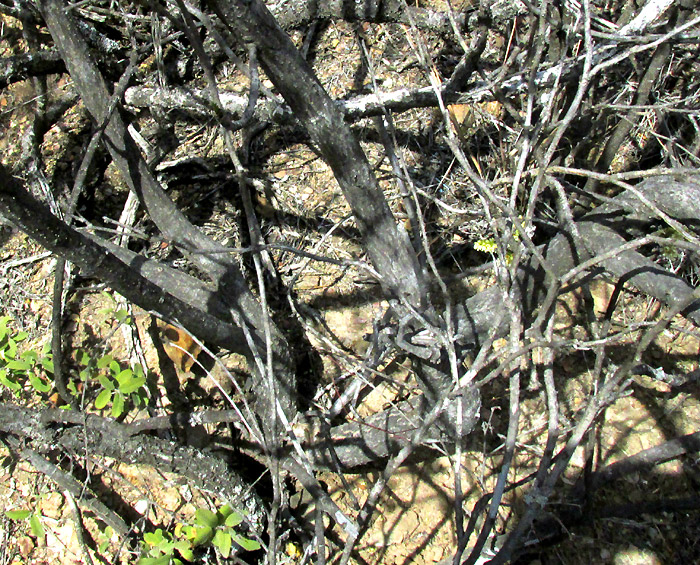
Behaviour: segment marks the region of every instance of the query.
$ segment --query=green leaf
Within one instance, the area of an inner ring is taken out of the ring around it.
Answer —
[[[108,377],[104,375],[100,375],[97,379],[103,389],[111,391],[115,388],[113,381]]]
[[[194,531],[194,535],[192,539],[192,545],[195,547],[209,543],[214,535],[214,529],[210,527],[206,526],[195,526]]]
[[[152,557],[142,557],[137,563],[137,565],[170,565],[172,556],[168,555],[163,556],[154,558]]]
[[[54,373],[54,364],[51,358],[44,356],[46,357],[42,357],[39,361],[43,369],[48,373],[53,375]]]
[[[37,392],[43,393],[47,393],[51,391],[53,387],[50,383],[38,376],[30,373],[29,379],[32,386]]]
[[[101,410],[105,408],[111,399],[112,395],[112,391],[108,389],[104,389],[98,396],[95,401],[95,409]]]
[[[11,390],[17,392],[21,390],[22,386],[18,383],[11,377],[7,376],[7,369],[0,369],[0,383],[2,384]]]
[[[212,528],[216,528],[219,524],[219,519],[215,513],[207,509],[203,508],[198,508],[195,513],[195,523],[199,525],[206,526]]]
[[[224,505],[220,507],[217,511],[217,515],[219,516],[219,522],[222,522],[235,511],[233,509],[229,504],[224,504]]]
[[[99,369],[103,369],[110,365],[114,360],[110,355],[106,355],[102,357],[97,361],[97,368]]]
[[[19,332],[13,336],[14,342],[18,343],[25,340],[28,336],[29,334],[26,332]]]
[[[102,297],[106,299],[107,301],[112,303],[116,303],[116,301],[112,295],[105,291],[101,291],[100,293]]]
[[[80,365],[85,367],[89,365],[91,360],[90,356],[86,352],[82,350],[77,350],[76,360]]]
[[[7,316],[3,316],[1,317],[0,318],[0,340],[4,340],[8,332],[7,324],[11,319],[11,318]]]
[[[234,527],[238,525],[243,521],[243,516],[237,512],[233,512],[225,518],[225,525],[228,527]]]
[[[236,533],[232,533],[232,540],[236,543],[242,548],[247,551],[254,551],[260,549],[261,547],[260,543],[255,540],[249,539],[242,536]]]
[[[133,372],[136,376],[141,377],[145,377],[144,371],[142,366],[139,364],[135,364],[133,367]]]
[[[171,540],[165,539],[156,547],[159,553],[157,554],[163,554],[172,555],[173,553],[174,544]],[[154,552],[155,548],[150,554],[156,555]]]
[[[180,540],[174,544],[174,548],[178,550],[184,559],[190,561],[194,561],[194,553],[192,549],[192,546],[189,541],[185,540]]]
[[[32,368],[32,363],[24,360],[19,360],[15,359],[7,363],[6,368],[15,371],[27,371]]]
[[[122,386],[120,386],[120,390],[123,394],[127,395],[133,393],[139,389],[145,384],[146,380],[144,377],[136,378],[132,378],[126,383]]]
[[[122,394],[118,393],[114,395],[112,409],[112,418],[119,418],[122,414],[124,412],[125,404],[124,398]]]
[[[21,354],[21,358],[33,364],[36,364],[38,358],[38,354],[37,352],[33,350],[28,350],[30,351],[26,351]]]
[[[34,536],[40,539],[44,539],[45,531],[43,525],[42,525],[38,515],[35,513],[33,513],[30,519],[30,527],[32,532]]]
[[[143,538],[146,543],[152,546],[158,546],[164,539],[163,533],[162,529],[158,528],[155,532],[145,532]]]
[[[122,369],[118,361],[114,360],[113,360],[109,363],[109,367],[111,374],[116,375],[120,373]]]
[[[231,534],[221,530],[217,530],[212,540],[212,544],[218,548],[224,558],[228,558],[230,554],[232,543]]]
[[[122,386],[130,382],[133,376],[133,371],[130,369],[124,369],[115,375],[115,378],[119,384],[120,390]]]
[[[8,519],[13,520],[23,520],[27,518],[32,514],[32,510],[9,510],[5,511],[5,515]],[[0,321],[1,323],[1,318]]]
[[[124,324],[130,324],[131,320],[127,309],[118,309],[114,314],[115,319],[121,323]]]

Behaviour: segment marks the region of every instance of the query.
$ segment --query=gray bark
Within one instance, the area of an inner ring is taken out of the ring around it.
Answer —
[[[176,243],[214,284],[218,293],[231,309],[231,316],[226,322],[247,326],[255,341],[254,350],[249,348],[248,357],[260,390],[266,390],[259,397],[262,421],[266,428],[276,421],[276,396],[288,418],[292,419],[296,410],[296,377],[290,362],[289,349],[285,339],[254,298],[233,256],[223,252],[225,248],[213,241],[192,225],[165,193],[152,174],[130,134],[120,112],[114,112],[105,130],[105,140],[109,151],[123,178],[165,237]],[[82,97],[84,103],[98,124],[107,113],[109,91],[103,77],[89,54],[78,28],[66,11],[64,3],[56,0],[41,0],[38,4],[53,38]],[[275,383],[278,394],[271,390],[268,379],[256,370],[255,357],[265,357],[265,326],[271,329]]]

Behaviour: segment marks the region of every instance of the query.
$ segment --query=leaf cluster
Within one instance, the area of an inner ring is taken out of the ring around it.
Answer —
[[[13,331],[8,325],[12,319],[4,315],[0,319],[0,383],[14,395],[18,396],[28,386],[39,394],[48,394],[54,387],[47,374],[53,374],[53,363],[50,354],[46,348],[40,353],[34,350],[20,351],[18,345],[29,337],[27,333]]]
[[[184,559],[191,562],[195,557],[197,550],[205,549],[212,546],[216,547],[224,558],[228,558],[234,552],[240,549],[247,551],[254,551],[260,549],[261,545],[257,541],[244,536],[235,529],[243,522],[243,516],[228,505],[224,505],[215,512],[204,508],[197,509],[192,524],[178,524],[172,534],[160,527],[153,532],[144,534],[144,556],[138,561],[139,565],[181,565]]]

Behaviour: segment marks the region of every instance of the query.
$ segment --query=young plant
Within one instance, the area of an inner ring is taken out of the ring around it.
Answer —
[[[98,535],[97,539],[98,545],[98,550],[100,555],[106,555],[115,534],[114,530],[111,526],[107,526],[102,530],[98,530]]]
[[[95,361],[88,358],[85,368],[80,375],[82,380],[86,380],[92,377],[97,380],[102,389],[95,401],[94,405],[97,410],[102,410],[111,404],[111,416],[118,419],[127,409],[129,403],[137,408],[145,405],[148,395],[146,387],[146,378],[142,366],[137,364],[130,368],[124,367],[110,355],[105,355]]]
[[[166,531],[159,528],[154,532],[144,533],[144,544],[147,548],[146,555],[139,560],[138,565],[183,565],[182,559],[193,561],[194,555],[191,543],[187,540],[183,539],[174,539],[172,535]],[[183,558],[179,559],[178,555]]]
[[[37,393],[45,394],[51,391],[53,386],[45,373],[53,374],[53,365],[50,354],[45,348],[41,355],[32,350],[19,352],[18,345],[28,337],[27,332],[13,332],[8,326],[11,318],[3,315],[0,319],[0,382],[16,396],[29,384]]]
[[[256,541],[243,536],[234,529],[243,522],[243,516],[228,505],[223,505],[216,513],[204,508],[197,509],[195,516],[195,525],[185,528],[185,535],[191,540],[193,547],[203,546],[209,543],[218,548],[224,558],[228,558],[234,543],[247,551],[253,551],[260,548],[260,544]]]
[[[178,524],[173,535],[159,528],[155,532],[144,534],[145,555],[139,560],[138,565],[179,565],[183,563],[182,559],[192,562],[196,548],[205,548],[212,545],[217,548],[223,558],[229,558],[235,545],[245,551],[253,551],[261,548],[258,542],[242,535],[235,530],[243,522],[243,516],[228,505],[224,505],[216,513],[202,507],[196,510],[193,524],[189,525]]]
[[[32,535],[42,544],[45,540],[45,530],[41,522],[39,513],[31,510],[17,509],[15,510],[11,510],[5,511],[5,515],[9,520],[20,521],[29,520],[29,524]]]
[[[112,305],[101,309],[97,312],[106,316],[111,316],[120,324],[126,324],[128,325],[132,323],[132,319],[127,309],[118,307],[119,305],[116,299],[110,294],[102,290],[101,295]]]

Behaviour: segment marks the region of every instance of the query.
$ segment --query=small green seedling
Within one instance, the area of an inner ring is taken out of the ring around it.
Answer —
[[[247,538],[236,532],[234,528],[241,524],[243,520],[243,516],[228,505],[224,505],[215,513],[202,507],[195,512],[195,524],[185,529],[185,534],[195,548],[210,543],[218,548],[224,558],[228,558],[234,543],[247,551],[253,551],[259,549],[260,545],[257,541]]]
[[[137,408],[145,405],[147,399],[146,378],[142,367],[138,364],[130,368],[125,368],[108,354],[96,361],[93,368],[88,360],[87,377],[92,372],[102,388],[95,401],[95,409],[102,410],[111,404],[111,416],[118,419],[125,411],[129,402]]]
[[[5,511],[5,516],[9,519],[15,521],[23,521],[28,519],[31,532],[34,537],[42,543],[45,541],[45,530],[41,522],[39,513],[29,510],[18,509],[12,510]]]
[[[174,539],[172,535],[166,531],[159,528],[154,532],[144,534],[144,543],[147,548],[147,556],[142,557],[139,561],[137,565],[183,565],[182,558],[191,562],[194,558],[194,554],[192,546],[188,540],[182,539]],[[181,558],[177,557],[178,553]]]
[[[234,544],[244,550],[249,551],[260,549],[259,543],[242,535],[234,529],[243,522],[243,516],[228,505],[224,505],[216,512],[202,508],[196,510],[193,525],[177,525],[173,535],[159,528],[155,532],[144,534],[144,542],[146,554],[139,560],[138,565],[181,565],[182,559],[193,561],[195,548],[205,548],[212,545],[218,549],[224,559],[231,555]]]
[[[111,316],[120,324],[131,324],[133,320],[129,314],[128,310],[124,308],[117,308],[118,304],[115,298],[110,294],[102,290],[101,295],[112,305],[99,310],[98,313],[107,316]]]
[[[27,332],[13,332],[7,325],[12,319],[4,315],[0,319],[0,383],[11,391],[13,395],[18,396],[28,383],[38,393],[46,394],[52,390],[53,386],[46,373],[53,374],[53,363],[47,346],[40,356],[36,351],[31,351],[18,352],[18,345],[28,337]]]
[[[114,538],[115,532],[111,526],[106,526],[103,531],[101,530],[98,531],[98,550],[101,555],[105,555],[110,546],[113,536]]]

